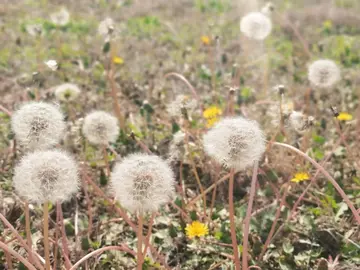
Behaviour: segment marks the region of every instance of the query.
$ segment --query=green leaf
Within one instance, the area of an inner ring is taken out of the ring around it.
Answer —
[[[83,237],[81,240],[81,246],[82,250],[87,251],[90,247],[90,243],[88,238],[87,237]]]
[[[283,243],[282,247],[284,252],[288,254],[292,254],[294,250],[294,247],[289,239],[285,239],[285,241]]]

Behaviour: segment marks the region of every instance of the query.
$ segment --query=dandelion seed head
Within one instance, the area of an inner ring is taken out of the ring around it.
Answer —
[[[303,112],[292,111],[288,116],[287,122],[290,127],[297,132],[301,134],[302,134],[313,124],[314,118],[311,116],[307,116],[302,113]]]
[[[45,62],[44,62],[47,67],[48,65],[48,69],[49,67],[52,71],[56,71],[58,68],[58,64],[56,60],[49,60]]]
[[[84,135],[89,142],[96,145],[106,145],[110,142],[115,142],[119,134],[118,122],[116,118],[110,114],[106,112],[102,111],[94,111],[86,116],[84,119],[84,122],[82,130]]]
[[[178,161],[182,159],[184,157],[185,153],[185,146],[184,148],[185,143],[184,141],[185,137],[185,133],[181,132],[183,131],[178,131],[173,135],[173,139],[170,144],[169,149],[169,157],[170,161]]]
[[[98,29],[98,33],[101,35],[106,37],[114,31],[115,25],[113,19],[112,19],[108,17],[99,23]]]
[[[46,149],[60,142],[63,137],[66,125],[65,126],[64,117],[60,110],[55,106],[47,103],[37,102],[31,102],[24,105],[12,115],[11,123],[12,129],[18,142],[28,150],[41,149]]]
[[[321,59],[314,62],[309,66],[308,73],[308,78],[311,83],[315,86],[321,88],[328,88],[333,86],[338,82],[340,81],[341,77],[340,69],[338,67],[334,61],[325,59]]]
[[[61,26],[63,26],[69,23],[70,19],[70,13],[66,10],[68,9],[63,8],[57,12],[51,14],[50,17],[51,21],[56,25]]]
[[[262,40],[266,38],[270,33],[272,29],[272,22],[267,16],[260,12],[250,12],[241,19],[240,24],[240,29],[243,34],[248,37],[252,39],[258,40]]]
[[[15,171],[13,181],[15,189],[19,195],[28,201],[34,203],[42,203],[48,201],[53,203],[67,201],[78,189],[78,170],[75,160],[65,152],[58,150],[49,150],[45,151],[35,151],[23,157],[20,162],[15,168]]]
[[[39,36],[43,33],[43,28],[41,24],[29,24],[25,26],[25,29],[27,33],[34,37]]]
[[[181,116],[184,112],[185,111],[189,114],[190,114],[196,109],[197,105],[197,101],[194,99],[188,96],[184,95],[178,95],[175,100],[168,105],[167,110],[170,115],[174,117],[176,117]]]
[[[115,191],[116,197],[122,206],[132,212],[150,212],[157,211],[160,206],[168,202],[174,194],[174,184],[175,186],[174,174],[169,165],[159,157],[154,155],[140,154],[133,154],[123,159],[120,163],[115,165],[114,169],[111,175],[112,185]]]
[[[225,167],[229,168],[233,168],[236,170],[243,170],[250,166],[252,166],[254,161],[259,161],[261,158],[265,150],[265,137],[257,122],[240,117],[234,118],[226,118],[217,123],[214,127],[205,134],[203,140],[204,148],[208,155],[214,158],[214,159]]]
[[[55,97],[60,101],[69,102],[74,100],[79,96],[80,92],[81,92],[79,87],[77,85],[68,83],[64,83],[66,84],[62,84],[56,87],[55,92]]]

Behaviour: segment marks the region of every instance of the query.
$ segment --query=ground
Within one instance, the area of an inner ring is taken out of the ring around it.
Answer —
[[[152,152],[169,160],[176,175],[176,181],[186,192],[177,192],[172,202],[161,208],[156,214],[151,237],[152,247],[163,255],[159,260],[152,249],[142,269],[233,269],[228,203],[228,181],[224,181],[206,195],[206,211],[200,194],[230,172],[205,155],[201,137],[216,121],[228,115],[229,100],[235,100],[234,113],[258,121],[267,139],[267,149],[259,164],[258,180],[250,227],[249,244],[249,264],[265,269],[360,269],[360,238],[359,227],[348,206],[328,179],[304,158],[289,150],[273,145],[274,140],[295,146],[317,162],[334,178],[356,208],[360,209],[359,147],[360,111],[358,100],[360,93],[360,4],[357,0],[273,1],[275,9],[271,15],[273,26],[271,34],[263,41],[251,41],[240,32],[239,21],[247,12],[259,10],[267,3],[261,1],[201,0],[112,1],[100,0],[90,1],[2,0],[0,13],[0,211],[21,235],[25,237],[24,202],[13,189],[12,179],[14,168],[25,152],[15,141],[11,126],[11,114],[25,101],[38,100],[58,104],[66,116],[67,126],[66,136],[57,147],[73,153],[80,165],[81,188],[76,196],[62,205],[66,232],[72,264],[88,253],[101,247],[126,245],[136,251],[137,234],[118,213],[120,206],[114,200],[107,168],[107,159],[111,167],[123,157],[134,152],[143,152],[146,145]],[[87,143],[81,131],[83,117],[93,110],[106,110],[121,119],[116,102],[125,121],[118,139],[107,149],[105,161],[102,148]],[[242,253],[243,227],[248,202],[252,173],[251,169],[235,173],[234,199],[237,242]],[[312,86],[307,75],[309,64],[321,58],[331,59],[340,67],[342,80],[333,88],[322,90]],[[80,269],[135,269],[137,260],[132,254],[111,250],[91,259]],[[51,261],[56,257],[58,269],[63,269],[62,243],[58,238],[56,205],[50,205],[50,231],[51,247]],[[43,257],[42,206],[30,204],[34,249]],[[69,103],[57,101],[54,94],[56,86],[66,82],[76,84],[82,92],[74,102]],[[293,130],[286,117],[292,110],[300,112],[309,120],[303,132]],[[184,228],[196,219],[208,226],[209,234],[189,239]],[[0,223],[1,239],[26,258],[26,252],[4,225]],[[98,33],[98,24],[107,17],[114,19],[114,31],[110,40]],[[66,7],[70,15],[70,21],[62,26],[54,24],[49,15]],[[178,130],[189,132],[188,141],[174,142]],[[0,250],[0,269],[10,269],[6,254]],[[296,201],[314,177],[316,178],[299,204],[291,211]],[[173,100],[184,98],[190,109],[185,112]],[[12,264],[14,269],[26,269],[14,258]],[[45,63],[54,59],[58,66],[53,70]],[[265,251],[264,246],[270,233],[274,236]],[[150,214],[146,219],[144,231],[148,233]],[[136,224],[137,216],[129,214],[131,220]],[[33,30],[38,23],[42,33]],[[342,118],[337,117],[337,113],[348,113]],[[96,187],[106,193],[105,198]],[[208,118],[212,111],[217,116]],[[281,98],[279,87],[284,92]]]

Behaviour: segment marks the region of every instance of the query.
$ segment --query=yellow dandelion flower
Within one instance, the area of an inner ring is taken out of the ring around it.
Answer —
[[[114,57],[113,58],[113,62],[116,64],[123,64],[124,63],[124,59],[120,57],[116,56]]]
[[[201,40],[204,45],[209,45],[211,41],[209,37],[204,35],[204,36],[201,37]]]
[[[309,180],[310,178],[309,174],[305,172],[299,172],[295,174],[293,179],[291,179],[291,182],[299,183],[300,182]]]
[[[214,124],[220,120],[219,116],[221,116],[222,112],[222,110],[216,106],[210,106],[210,107],[206,109],[203,113],[203,116],[207,121],[206,127],[209,128],[211,128]]]
[[[343,121],[349,121],[353,119],[353,116],[351,114],[344,112],[340,112],[338,116],[337,117],[338,120]]]
[[[209,234],[209,231],[207,225],[198,221],[193,221],[192,223],[187,225],[185,229],[186,233],[187,236],[191,239],[195,237],[200,237],[205,236]]]

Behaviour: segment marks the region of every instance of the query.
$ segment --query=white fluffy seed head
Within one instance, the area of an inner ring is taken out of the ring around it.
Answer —
[[[116,164],[111,175],[112,185],[116,193],[116,197],[120,204],[131,212],[153,212],[158,210],[160,206],[168,202],[174,194],[174,184],[175,186],[174,174],[172,170],[166,162],[159,157],[154,155],[140,154],[133,154],[123,159],[120,163]]]
[[[106,37],[114,31],[115,26],[114,22],[111,18],[107,18],[105,19],[99,23],[98,29],[98,33],[103,36]]]
[[[214,127],[205,134],[203,140],[204,144],[204,148],[208,155],[212,157],[226,168],[233,168],[238,171],[253,165],[253,162],[260,160],[265,150],[265,137],[257,122],[240,117],[234,118],[226,118],[217,123]]]
[[[37,149],[37,150],[46,149],[60,142],[63,137],[66,125],[65,126],[64,117],[60,110],[55,106],[47,103],[37,102],[32,102],[24,104],[19,110],[17,110],[14,114],[11,121],[12,129],[18,142],[28,150],[32,150]]]
[[[266,38],[270,33],[272,29],[272,22],[267,16],[260,12],[250,12],[241,19],[240,24],[240,29],[243,34],[248,37],[252,39],[258,40],[262,40]]]
[[[94,111],[86,116],[84,119],[84,122],[82,130],[84,135],[89,142],[96,145],[106,145],[110,142],[115,142],[119,134],[118,122],[116,118],[110,114],[106,112],[102,111]]]
[[[314,62],[309,66],[308,73],[308,78],[311,83],[315,86],[321,88],[328,88],[334,86],[341,79],[341,75],[340,70],[334,61],[325,59],[321,59]]]
[[[77,85],[69,83],[64,83],[66,84],[62,84],[56,87],[55,92],[55,97],[60,101],[69,102],[75,100],[79,95],[81,91],[79,87]]]
[[[59,150],[49,150],[45,151],[35,151],[23,157],[20,162],[15,168],[15,172],[13,182],[15,189],[19,195],[28,201],[34,203],[42,203],[48,201],[53,203],[65,201],[71,198],[72,195],[77,192],[79,180],[78,179],[78,170],[75,160],[66,153]]]
[[[70,15],[68,11],[64,8],[63,8],[57,12],[51,14],[50,17],[51,21],[55,24],[61,26],[63,26],[69,23],[70,19]]]
[[[178,95],[175,100],[168,105],[167,109],[168,113],[172,116],[177,117],[181,116],[185,111],[189,114],[190,114],[196,109],[197,105],[197,101],[194,99],[188,96],[184,95]]]
[[[311,116],[307,116],[302,113],[302,112],[293,111],[289,114],[288,119],[288,124],[292,129],[301,134],[302,134],[313,124],[314,120],[315,119]]]

